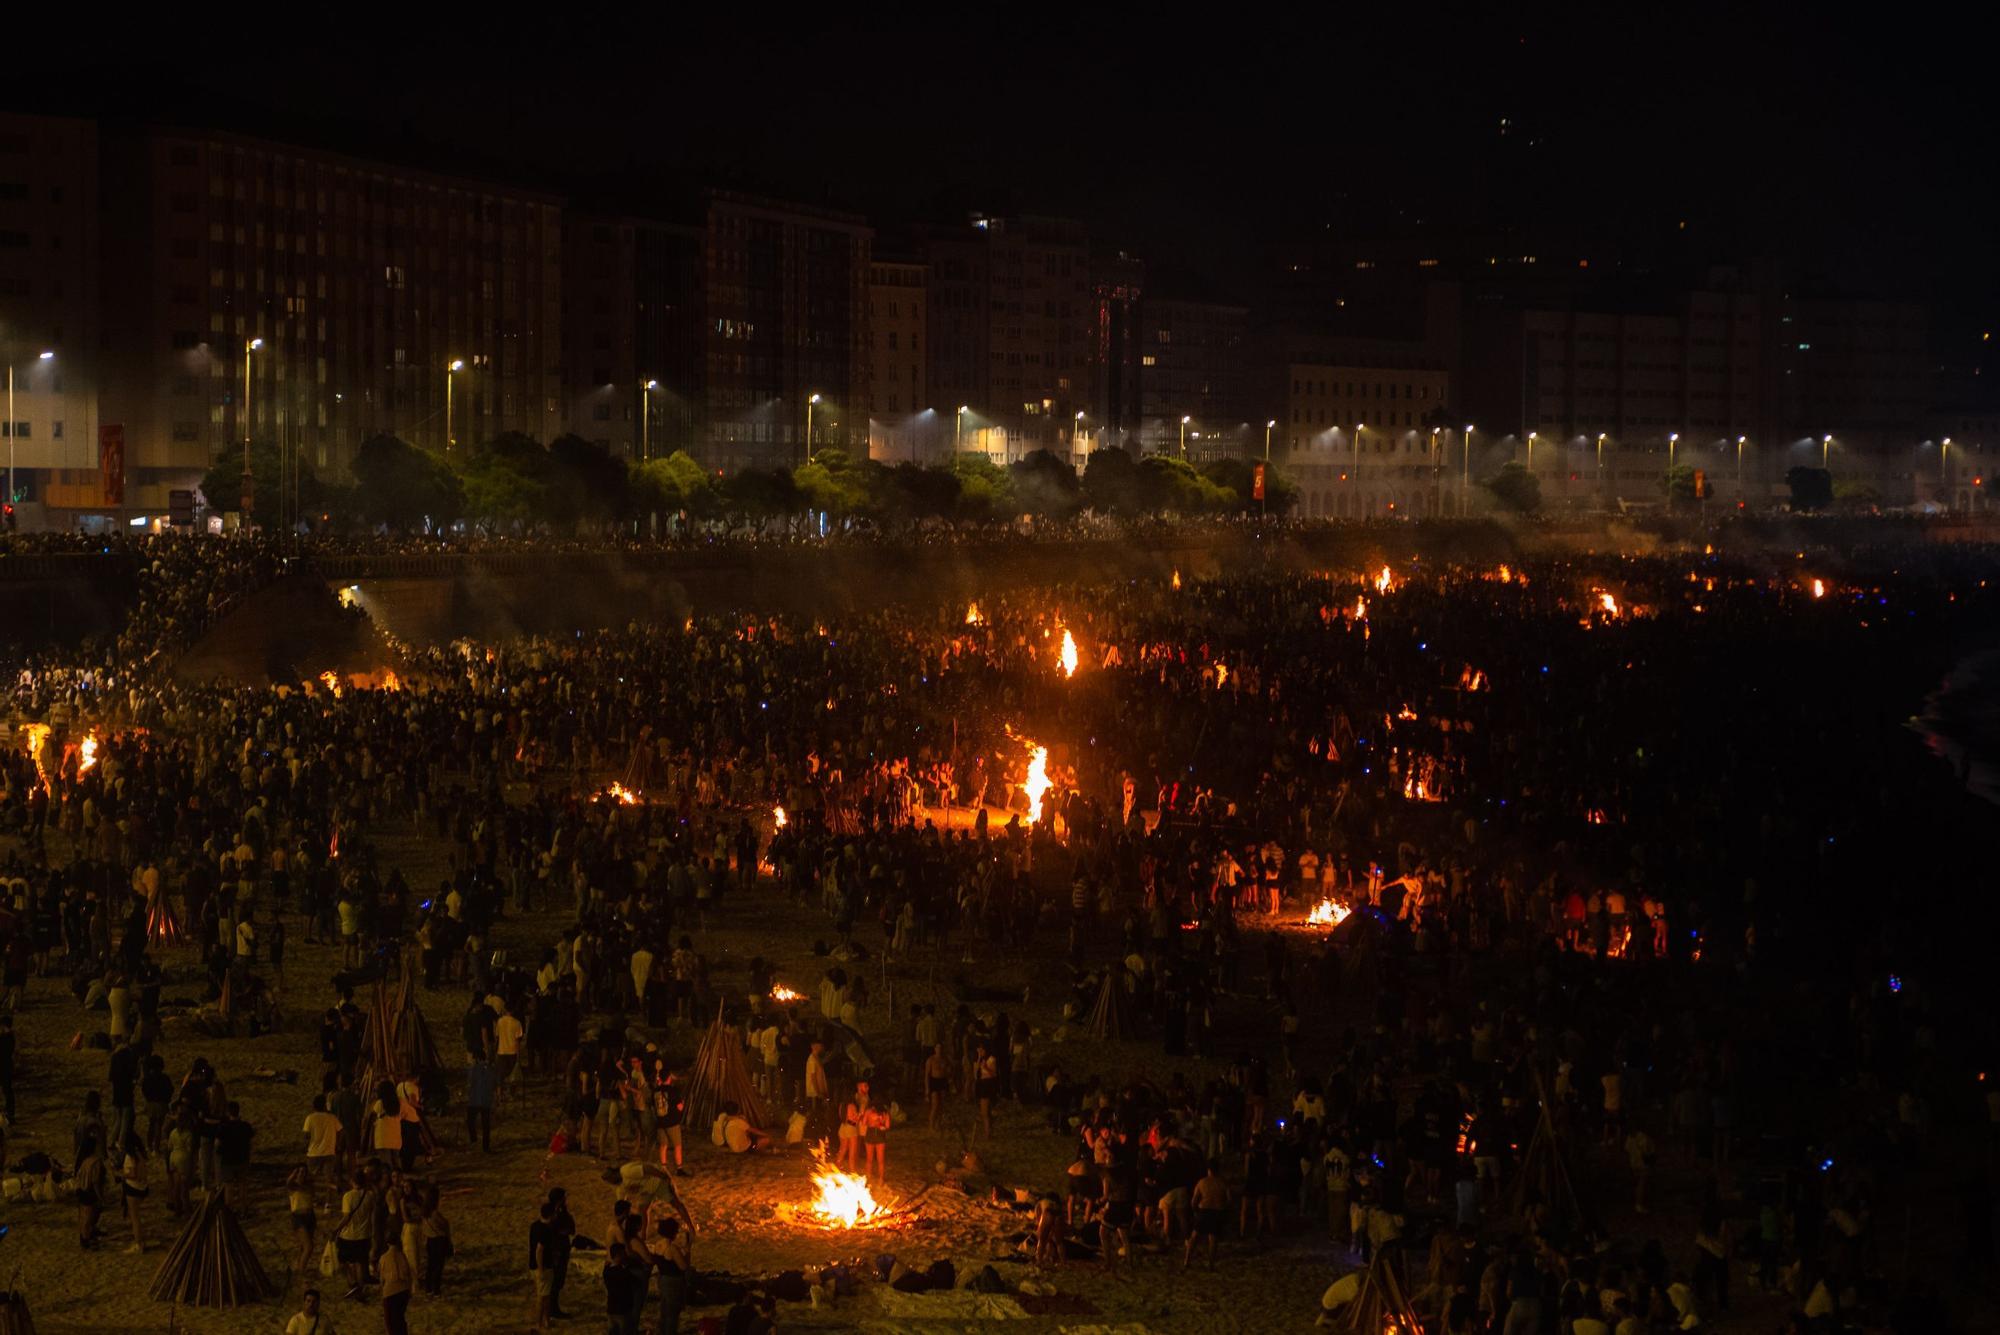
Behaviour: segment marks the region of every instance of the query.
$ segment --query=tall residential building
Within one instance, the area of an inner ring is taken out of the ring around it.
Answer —
[[[627,459],[655,458],[703,446],[705,349],[701,272],[705,257],[701,232],[694,227],[635,216],[575,210],[566,215],[564,229],[564,348],[567,430]]]
[[[193,485],[210,464],[249,437],[300,453],[323,473],[341,474],[361,441],[383,431],[435,449],[465,448],[508,431],[546,440],[561,426],[561,203],[539,193],[220,133],[146,127],[106,131],[101,149],[104,215],[103,279],[119,300],[105,304],[102,418],[124,430],[128,507],[164,509],[168,488]],[[234,508],[234,496],[208,498],[219,508]]]
[[[1000,462],[1014,461],[1039,448],[1069,454],[1082,411],[1086,431],[1093,405],[1092,378],[1098,352],[1093,277],[1086,232],[1079,222],[1036,216],[1005,218],[974,216],[964,228],[943,229],[925,234],[925,255],[931,270],[930,303],[932,398],[949,417],[954,439],[966,450],[977,450]]]
[[[868,303],[872,228],[858,216],[710,189],[699,196],[699,219],[705,254],[703,277],[703,378],[706,418],[704,461],[729,470],[749,465],[790,467],[803,462],[808,450],[834,444],[860,455],[868,445]],[[810,406],[811,441],[806,439]]]
[[[886,259],[879,253],[872,259],[868,311],[871,346],[869,362],[869,455],[884,462],[938,462],[949,448],[948,432],[950,413],[931,401],[927,364],[928,267],[920,262]]]
[[[1899,451],[1909,446],[1926,412],[1930,386],[1926,311],[1919,305],[1902,302],[1787,295],[1782,301],[1773,332],[1779,436],[1791,442],[1811,441],[1830,433],[1850,448]]]
[[[1141,417],[1142,376],[1141,355],[1141,304],[1146,278],[1144,262],[1121,251],[1094,252],[1091,263],[1091,303],[1087,328],[1090,398],[1083,408],[1080,457],[1101,446],[1137,447]]]
[[[1263,428],[1276,404],[1260,413],[1249,402],[1246,332],[1249,313],[1246,307],[1200,301],[1147,298],[1142,303],[1140,317],[1140,437],[1146,452],[1178,451],[1182,417],[1190,418],[1190,458],[1261,451]]]
[[[99,338],[98,131],[91,121],[0,113],[0,365],[13,374],[13,420],[0,420],[0,468],[13,464],[15,494],[30,503],[46,501],[50,485],[68,477],[79,487],[97,487],[99,417],[96,398],[96,355]]]
[[[1273,335],[1270,367],[1261,377],[1264,394],[1278,406],[1272,453],[1300,489],[1300,512],[1311,517],[1376,519],[1437,514],[1450,509],[1442,483],[1450,376],[1422,344],[1387,340],[1310,339]]]

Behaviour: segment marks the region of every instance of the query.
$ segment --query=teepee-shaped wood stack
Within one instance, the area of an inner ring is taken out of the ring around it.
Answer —
[[[1137,1018],[1122,967],[1107,970],[1095,1005],[1088,1019],[1087,1028],[1090,1035],[1098,1038],[1123,1039],[1136,1036],[1138,1028]]]
[[[190,1218],[160,1264],[148,1292],[155,1299],[196,1306],[233,1307],[260,1301],[273,1295],[274,1290],[249,1241],[220,1193],[209,1196]]]
[[[725,1103],[734,1102],[753,1127],[764,1128],[767,1115],[748,1070],[740,1034],[726,1022],[720,1005],[716,1018],[698,1048],[688,1082],[686,1121],[697,1133],[709,1127]]]
[[[1531,1207],[1540,1204],[1548,1209],[1552,1221],[1568,1227],[1589,1225],[1593,1220],[1578,1190],[1566,1137],[1553,1120],[1546,1086],[1539,1072],[1535,1074],[1540,1107],[1536,1125],[1522,1156],[1521,1171],[1515,1181],[1512,1204],[1515,1215],[1525,1215]]]
[[[419,974],[414,953],[406,950],[401,957],[401,969],[392,1018],[392,1044],[399,1078],[420,1079],[445,1067],[418,1000]]]
[[[1409,1301],[1396,1251],[1386,1247],[1376,1253],[1362,1279],[1359,1295],[1343,1314],[1342,1324],[1345,1329],[1375,1335],[1422,1335],[1424,1324]]]

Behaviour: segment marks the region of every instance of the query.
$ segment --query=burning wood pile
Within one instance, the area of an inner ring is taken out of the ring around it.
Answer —
[[[640,794],[626,787],[622,782],[615,781],[599,796],[599,800],[614,801],[621,805],[638,805],[642,799]]]
[[[865,1177],[842,1171],[827,1156],[823,1140],[812,1152],[815,1167],[812,1176],[815,1197],[800,1215],[829,1228],[853,1229],[872,1226],[886,1221],[892,1214],[891,1209],[877,1202]]]
[[[1311,910],[1306,919],[1307,926],[1337,927],[1351,915],[1351,909],[1331,898],[1323,898]]]

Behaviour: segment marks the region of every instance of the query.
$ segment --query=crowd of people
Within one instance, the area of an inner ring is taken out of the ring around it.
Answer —
[[[468,1149],[512,1118],[619,1169],[619,1207],[601,1233],[612,1328],[636,1330],[656,1280],[662,1331],[698,1294],[693,1217],[676,1187],[692,1141],[739,1153],[826,1139],[846,1169],[881,1183],[911,1120],[973,1144],[1030,1125],[1075,1143],[1023,1244],[1045,1265],[1194,1263],[1311,1232],[1359,1263],[1395,1256],[1418,1309],[1443,1332],[1700,1329],[1755,1289],[1789,1294],[1796,1323],[1931,1319],[1918,1285],[1891,1274],[1874,1221],[1914,1170],[1951,1164],[1969,1266],[1991,1259],[1984,1165],[1948,1159],[1942,1127],[1987,1126],[1983,1031],[1964,1026],[1940,1049],[1942,949],[1905,936],[1874,881],[1918,838],[1934,879],[1959,871],[1950,777],[1897,739],[1853,686],[1920,692],[1925,662],[1991,613],[1986,551],[1856,553],[1837,571],[1685,554],[1528,560],[1511,569],[1437,564],[1022,590],[955,604],[804,619],[742,615],[400,651],[393,687],[300,681],[255,688],[175,682],[166,667],[234,599],[286,568],[277,544],[181,539],[140,546],[141,599],[115,642],[13,664],[0,792],[6,1004],[103,1007],[110,1102],[80,1117],[69,1163],[87,1248],[115,1196],[140,1248],[148,1190],[241,1192],[258,1145],[205,1058],[175,1087],[164,1066],[162,959],[197,959],[203,1041],[282,1024],[281,999],[315,995],[320,980],[284,984],[288,932],[342,952],[319,1025],[321,1069],[285,1186],[306,1272],[327,1229],[350,1298],[375,1288],[392,1332],[417,1289],[438,1292],[454,1242],[426,1165],[461,1110]],[[822,942],[815,992],[786,1001],[761,956],[743,984],[697,944],[775,894]],[[355,990],[393,979],[468,996],[458,1045],[384,1073]],[[559,1187],[535,1207],[527,1251],[540,1329],[560,1315],[574,1220]],[[686,1056],[720,1014],[764,1108],[697,1098]],[[1086,1045],[1106,998],[1160,1050],[1137,1071]],[[416,885],[382,844],[410,836],[444,849],[448,875]],[[891,1006],[870,975],[940,981],[956,1004]],[[510,959],[491,947],[504,918],[532,925],[540,950]],[[13,1114],[12,1039],[0,1030],[0,1076]],[[1043,1024],[1001,973],[1043,989]],[[1352,1277],[1328,1289],[1330,1313],[1361,1294]],[[1647,1221],[1665,1212],[1693,1227],[1662,1237]]]

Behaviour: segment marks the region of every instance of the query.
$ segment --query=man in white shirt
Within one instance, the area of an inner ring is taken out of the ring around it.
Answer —
[[[301,1309],[290,1318],[284,1329],[284,1335],[335,1335],[335,1328],[330,1318],[321,1312],[321,1296],[317,1288],[307,1288],[303,1294]]]
[[[495,1037],[494,1102],[496,1119],[505,1095],[506,1086],[518,1066],[524,1035],[524,1025],[507,1010],[503,1001],[500,1005],[494,1031]]]

